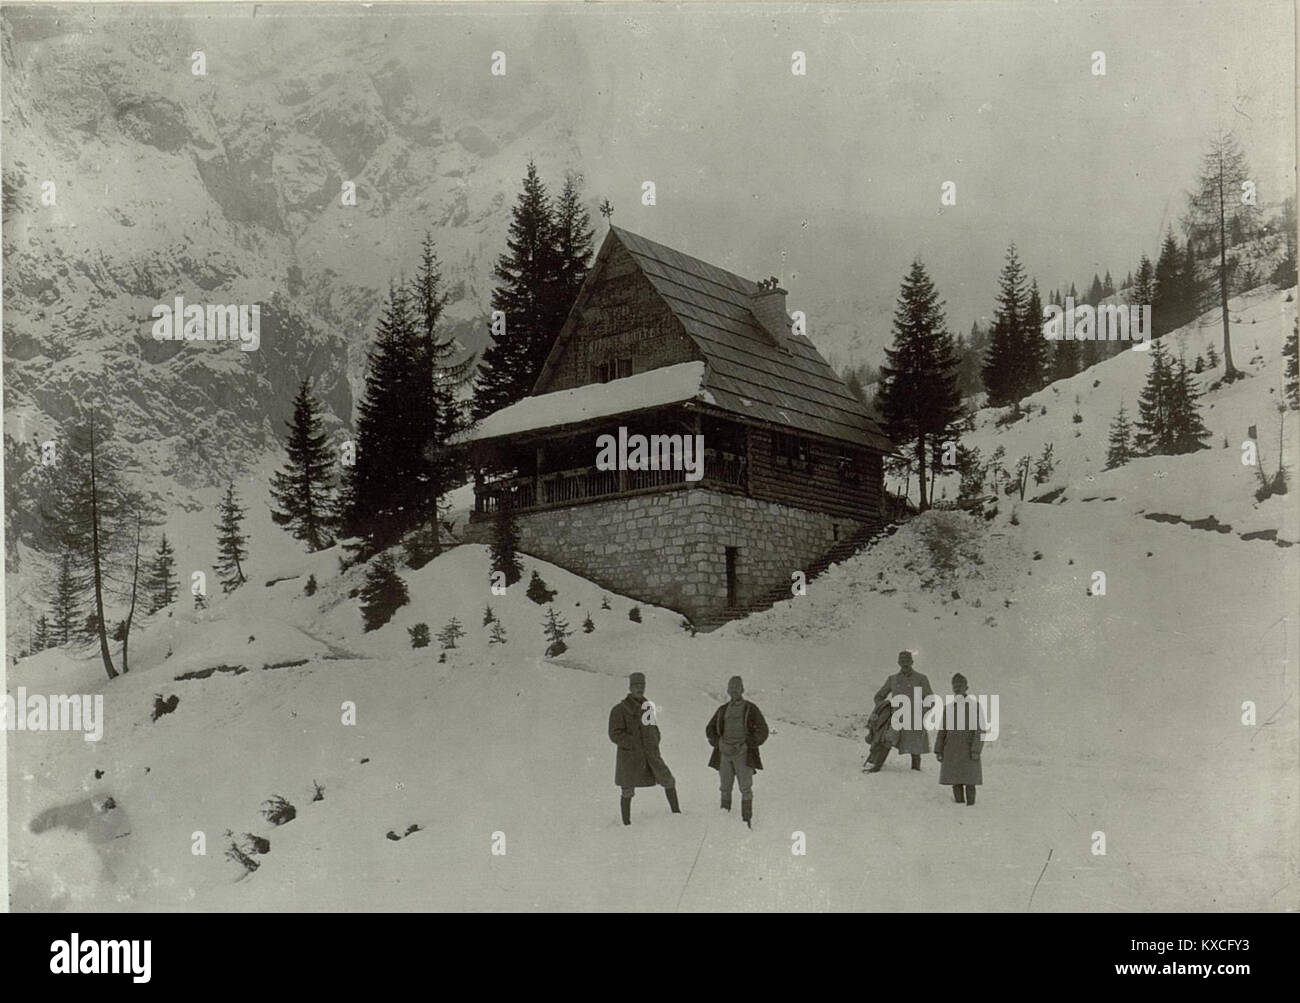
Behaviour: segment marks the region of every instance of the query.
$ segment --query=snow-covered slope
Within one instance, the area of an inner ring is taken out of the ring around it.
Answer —
[[[1001,446],[1006,453],[1001,465],[1011,470],[1022,456],[1039,457],[1047,443],[1053,445],[1054,473],[1041,484],[1030,483],[1025,496],[1032,499],[1059,490],[1054,502],[1076,511],[1084,502],[1112,505],[1126,512],[1174,515],[1195,522],[1212,516],[1237,534],[1273,533],[1292,544],[1300,540],[1300,509],[1296,493],[1255,501],[1258,467],[1242,464],[1243,446],[1251,426],[1256,428],[1260,461],[1270,475],[1276,470],[1280,452],[1293,477],[1297,472],[1300,412],[1277,410],[1283,399],[1283,345],[1296,319],[1296,291],[1264,286],[1230,301],[1231,331],[1235,364],[1248,378],[1223,386],[1215,385],[1222,375],[1222,365],[1199,376],[1202,418],[1212,434],[1209,449],[1185,456],[1140,458],[1120,468],[1105,471],[1107,436],[1122,402],[1131,421],[1136,421],[1138,399],[1150,368],[1150,353],[1131,349],[1067,380],[1056,382],[1023,401],[1025,416],[1012,424],[998,425],[1008,409],[983,409],[975,415],[975,430],[962,436],[964,445],[978,447],[985,461]],[[1189,364],[1211,344],[1220,350],[1222,335],[1219,311],[1212,311],[1161,339],[1175,359],[1183,355]],[[956,498],[959,479],[953,474],[937,478],[936,493],[939,500]],[[916,498],[914,477],[910,494]]]
[[[1018,523],[932,512],[811,584],[809,595],[708,635],[689,636],[673,613],[642,607],[643,623],[629,620],[631,604],[557,568],[528,560],[558,592],[554,606],[576,632],[563,656],[543,658],[542,610],[515,585],[504,598],[489,595],[485,549],[460,546],[406,577],[412,600],[383,629],[364,635],[355,598],[363,568],[340,575],[334,552],[298,557],[273,570],[259,560],[254,581],[200,614],[176,607],[149,620],[133,643],[132,673],[107,684],[91,652],[46,651],[10,669],[10,691],[103,693],[107,720],[102,742],[63,733],[9,733],[11,893],[14,909],[873,909],[1296,909],[1300,816],[1293,783],[1297,750],[1295,551],[1148,521],[1112,506],[1023,506]],[[957,669],[969,676],[973,692],[999,695],[999,736],[985,754],[985,786],[975,809],[954,806],[929,757],[920,775],[892,760],[879,776],[862,775],[862,726],[872,696],[905,646],[941,692]],[[606,718],[632,670],[645,671],[685,813],[673,817],[657,788],[638,792],[630,830],[620,825]],[[757,781],[755,830],[719,810],[703,726],[736,671],[773,726]],[[441,664],[437,646],[411,650],[406,628],[426,621],[434,632],[456,616],[467,634]],[[251,875],[223,854],[245,832],[271,842]],[[294,804],[298,817],[277,828],[258,812],[276,794]],[[507,631],[507,644],[491,645],[481,615],[489,602]],[[1096,569],[1110,576],[1106,597],[1084,595]],[[150,721],[156,696],[180,698],[174,712]],[[1242,700],[1258,704],[1258,724],[1242,726]],[[302,595],[308,573],[322,586],[313,598]],[[791,854],[797,832],[806,837],[807,855]],[[355,725],[342,723],[346,701],[356,704]],[[1106,834],[1107,854],[1092,853],[1098,831]],[[175,677],[222,666],[204,679]],[[191,852],[202,831],[207,854]]]

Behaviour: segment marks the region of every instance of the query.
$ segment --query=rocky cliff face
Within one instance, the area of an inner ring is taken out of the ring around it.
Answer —
[[[488,56],[498,45],[526,52],[522,27],[506,25],[492,44],[466,44],[482,17],[399,31],[399,17],[255,17],[252,7],[216,16],[145,10],[6,10],[0,16],[3,68],[3,256],[7,625],[12,650],[23,649],[45,604],[49,561],[39,548],[41,484],[37,446],[94,405],[110,425],[132,476],[162,514],[181,569],[211,569],[216,486],[233,479],[250,510],[247,528],[257,553],[299,548],[267,518],[267,477],[281,455],[280,439],[298,380],[311,376],[335,440],[346,438],[378,312],[390,282],[414,271],[425,229],[434,235],[451,299],[445,317],[449,331],[473,352],[485,342],[495,256],[503,249],[511,207],[529,156],[555,184],[582,159],[568,126],[574,112],[518,64],[524,87],[492,90]],[[156,341],[152,310],[179,297],[191,305],[260,305],[258,350],[241,352],[239,341]],[[355,184],[355,205],[343,204],[344,182]],[[192,72],[201,51],[204,75]]]
[[[388,282],[414,269],[423,232],[434,233],[451,297],[448,328],[472,351],[485,341],[494,258],[503,247],[510,206],[529,155],[556,182],[579,155],[544,87],[529,87],[524,101],[492,94],[486,54],[475,53],[474,73],[452,69],[466,32],[421,33],[417,42],[390,36],[395,18],[187,17],[150,11],[6,11],[3,16],[4,329],[6,436],[38,443],[97,400],[112,412],[114,428],[149,487],[164,500],[188,504],[195,491],[236,476],[277,445],[297,381],[311,376],[341,439],[362,381],[367,348]],[[187,304],[260,304],[259,350],[240,352],[238,342],[157,342],[152,336],[152,309],[181,295]],[[24,509],[23,476],[10,482],[10,509]],[[344,182],[355,183],[356,205],[343,204]],[[201,51],[204,74],[193,72]]]

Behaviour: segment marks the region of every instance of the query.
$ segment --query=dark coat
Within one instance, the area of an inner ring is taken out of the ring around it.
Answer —
[[[982,784],[982,772],[981,757],[983,745],[982,722],[977,720],[978,705],[970,700],[965,724],[976,726],[959,730],[942,728],[937,733],[934,753],[941,761],[939,780],[940,785],[968,785],[977,786]],[[944,724],[949,723],[945,712]],[[954,723],[963,723],[954,719]]]
[[[914,670],[910,674],[900,671],[889,676],[885,683],[875,695],[873,703],[878,704],[882,699],[887,700],[894,695],[906,695],[910,702],[914,696],[914,689],[920,687],[922,699],[933,694],[927,676]],[[905,729],[898,732],[899,737],[895,746],[901,754],[924,754],[930,751],[928,733],[923,729],[912,729],[912,712],[910,707]],[[924,707],[917,708],[915,712],[924,716]]]
[[[642,723],[646,712],[642,709],[643,701],[629,694],[611,709],[608,729],[609,739],[618,746],[616,762],[615,784],[626,788],[655,786],[657,781],[649,761],[650,757],[659,758],[660,732],[657,725]]]
[[[761,770],[763,766],[758,749],[768,738],[769,730],[761,711],[754,703],[744,699],[744,720],[746,736],[746,765],[755,770]],[[720,706],[711,717],[706,728],[706,735],[713,749],[708,765],[715,769],[720,769],[721,755],[719,748],[719,741],[725,731],[725,714],[730,700]]]
[[[893,708],[887,698],[877,702],[868,720],[866,741],[872,748],[873,752],[882,747],[891,748],[898,742],[899,732],[892,728],[891,723]]]

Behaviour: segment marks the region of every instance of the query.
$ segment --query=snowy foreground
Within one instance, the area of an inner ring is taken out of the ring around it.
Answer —
[[[981,417],[986,444],[1043,433],[1064,459],[1051,505],[1002,499],[993,521],[934,511],[813,582],[808,595],[708,635],[689,636],[676,614],[642,605],[643,623],[628,620],[633,602],[546,563],[527,560],[559,594],[553,604],[576,632],[565,655],[545,660],[541,608],[517,584],[502,598],[488,594],[486,549],[461,545],[419,571],[402,570],[413,600],[383,629],[364,635],[356,598],[365,568],[339,573],[337,551],[286,558],[255,548],[252,582],[198,614],[183,603],[146,620],[132,639],[132,673],[109,684],[91,651],[49,650],[9,668],[9,691],[104,694],[107,722],[98,744],[71,733],[8,733],[11,908],[19,910],[543,909],[678,910],[1294,910],[1300,907],[1300,699],[1297,694],[1298,548],[1246,534],[1262,531],[1296,542],[1296,493],[1257,504],[1239,452],[1245,424],[1258,423],[1269,467],[1276,461],[1273,374],[1292,305],[1276,293],[1243,306],[1261,319],[1240,341],[1239,358],[1263,357],[1250,378],[1205,398],[1214,449],[1101,472],[1103,429],[1087,427],[1090,456],[1068,444],[1075,381],[1134,400],[1146,360],[1126,354],[1068,382],[1048,414],[997,432]],[[973,809],[954,804],[931,755],[918,775],[893,756],[879,776],[861,774],[869,700],[906,646],[939,691],[961,670],[974,693],[998,695],[1000,736],[984,752],[985,784]],[[685,813],[671,816],[660,789],[638,791],[630,830],[620,824],[606,716],[634,670],[645,671]],[[755,785],[755,829],[720,811],[703,728],[736,671],[773,726]],[[438,645],[413,651],[406,628],[424,620],[435,633],[455,615],[468,635],[438,664]],[[270,840],[253,873],[225,856],[229,831]],[[274,827],[258,811],[275,794],[294,804],[296,819]],[[508,644],[490,646],[482,614],[489,601],[506,628]],[[1146,518],[1153,513],[1233,524],[1229,533]],[[155,695],[179,697],[175,711],[151,722]],[[1115,408],[1084,401],[1089,422],[1105,425]],[[1087,595],[1096,570],[1106,572],[1106,596]],[[341,724],[343,702],[356,702],[356,725]],[[1257,705],[1257,723],[1242,724],[1242,702]],[[805,834],[807,855],[791,854],[795,833]],[[314,572],[321,589],[308,599],[302,585]],[[206,854],[192,854],[195,832],[206,834]],[[1295,413],[1286,444],[1295,471]],[[175,678],[222,665],[207,678]]]

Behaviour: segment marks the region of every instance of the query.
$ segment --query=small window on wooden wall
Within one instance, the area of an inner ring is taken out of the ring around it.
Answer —
[[[604,383],[623,378],[633,375],[632,358],[623,358],[592,365],[591,378],[593,382]]]
[[[857,485],[861,483],[861,474],[856,457],[846,451],[841,451],[838,460],[838,472],[840,484]]]
[[[811,471],[813,464],[812,441],[783,433],[774,433],[773,444],[773,462],[776,467],[801,472]]]

